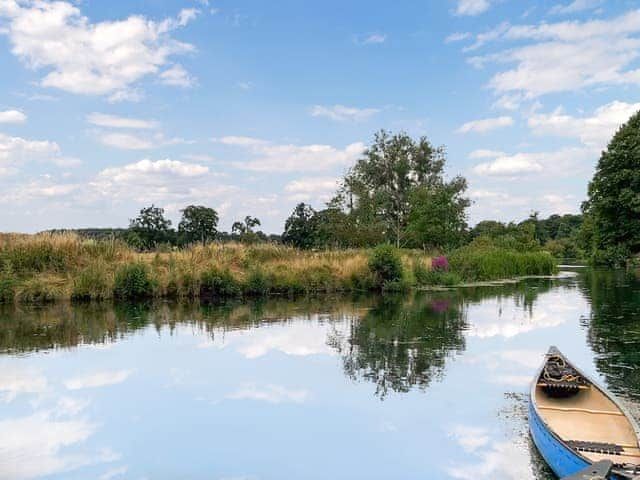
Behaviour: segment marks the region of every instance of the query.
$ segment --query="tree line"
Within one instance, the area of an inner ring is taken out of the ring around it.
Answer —
[[[542,220],[536,212],[522,222],[505,223],[487,219],[470,228],[467,223],[467,210],[472,201],[465,195],[468,183],[463,176],[445,177],[446,151],[443,146],[436,147],[424,136],[415,140],[403,132],[395,134],[382,130],[374,135],[373,141],[353,167],[344,174],[335,193],[322,209],[316,210],[306,203],[298,204],[286,221],[282,235],[268,235],[258,229],[261,224],[258,218],[249,216],[232,224],[231,232],[218,231],[218,214],[213,208],[197,205],[184,207],[177,229],[173,228],[163,209],[154,205],[142,209],[137,217],[131,219],[129,229],[86,229],[79,232],[96,238],[110,232],[141,249],[150,249],[162,244],[179,245],[217,241],[257,242],[262,241],[280,242],[303,249],[358,248],[388,243],[396,247],[449,251],[471,242],[496,245],[516,249],[547,249],[557,256],[589,258],[598,263],[619,263],[640,253],[640,112],[620,128],[602,154],[588,192],[588,199],[582,206],[582,214],[554,215]]]

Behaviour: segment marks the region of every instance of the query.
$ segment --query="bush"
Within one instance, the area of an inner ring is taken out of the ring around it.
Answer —
[[[119,268],[116,273],[113,292],[114,297],[124,299],[132,299],[149,297],[153,296],[154,284],[151,279],[146,265],[142,263],[132,263]]]
[[[450,269],[458,274],[465,280],[491,280],[511,278],[521,276],[544,275],[551,275],[557,271],[556,261],[550,253],[543,251],[523,252],[493,247],[487,247],[479,248],[473,244],[456,250],[450,257]]]
[[[253,269],[248,275],[246,279],[245,288],[245,293],[252,295],[266,295],[270,292],[271,288],[271,281],[263,271],[259,269]]]
[[[74,300],[100,300],[110,297],[110,291],[105,270],[105,265],[100,264],[96,265],[95,264],[87,267],[83,270],[74,278],[71,298]]]
[[[228,269],[225,270],[213,269],[203,272],[201,276],[200,293],[200,297],[229,297],[241,295],[241,288],[239,284]]]
[[[403,277],[403,269],[401,259],[397,250],[392,246],[388,244],[383,244],[374,249],[369,258],[368,266],[375,279],[375,285],[379,288],[383,288],[388,283],[401,281]]]

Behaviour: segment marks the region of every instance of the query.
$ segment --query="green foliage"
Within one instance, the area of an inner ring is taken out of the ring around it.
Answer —
[[[151,249],[162,243],[171,243],[173,240],[173,232],[171,229],[171,221],[164,217],[164,209],[150,205],[152,206],[141,209],[139,215],[135,218],[130,220],[130,231],[135,235],[128,238],[133,242],[139,243],[142,248],[147,249]]]
[[[217,226],[219,219],[217,212],[214,209],[203,206],[191,205],[182,210],[182,218],[179,224],[178,229],[181,243],[186,244],[200,242],[203,244],[214,240],[217,234]]]
[[[9,271],[21,274],[32,272],[39,272],[50,271],[61,272],[65,270],[68,265],[68,256],[65,250],[57,247],[54,243],[48,242],[45,238],[41,238],[37,241],[31,242],[21,242],[6,246],[0,250],[0,271],[8,272]]]
[[[470,237],[472,238],[471,245],[473,245],[487,248],[492,247],[522,251],[533,251],[541,249],[540,244],[535,237],[535,225],[526,221],[519,224],[513,223],[505,224],[500,222],[490,221],[484,221],[477,224],[470,232]]]
[[[300,202],[295,208],[291,215],[286,221],[284,231],[282,238],[283,243],[302,249],[309,249],[313,247],[316,242],[317,230],[316,212],[310,206]]]
[[[506,279],[520,276],[541,275],[551,275],[557,271],[556,259],[548,252],[542,251],[528,251],[507,249],[494,246],[472,243],[453,252],[449,257],[449,262],[451,270],[459,275],[465,280],[469,281]]]
[[[262,240],[266,240],[266,235],[262,232],[255,232],[254,228],[261,225],[260,221],[257,217],[246,216],[243,221],[237,221],[232,224],[232,238],[233,238],[242,242],[251,244]]]
[[[231,297],[240,295],[242,292],[241,286],[228,269],[222,270],[215,268],[213,268],[202,273],[200,280],[200,296],[206,298]]]
[[[405,133],[391,134],[383,130],[375,134],[373,144],[364,152],[363,156],[343,179],[341,188],[333,203],[349,213],[352,223],[356,228],[373,229],[377,235],[399,247],[404,240],[411,204],[409,198],[413,190],[419,187],[431,187],[442,183],[445,155],[443,147],[434,148],[425,136],[415,141]]]
[[[6,303],[10,303],[14,301],[15,293],[15,279],[11,275],[7,274],[0,274],[0,304]]]
[[[413,272],[417,286],[454,286],[462,283],[462,279],[459,274],[454,272],[438,270],[427,268],[420,261],[413,264]]]
[[[121,266],[116,272],[114,283],[113,292],[114,297],[124,299],[131,299],[144,298],[153,296],[154,290],[154,283],[151,278],[147,266],[142,263],[134,263]]]
[[[620,261],[640,252],[640,111],[630,118],[628,122],[619,129],[610,142],[606,150],[602,154],[597,166],[596,171],[588,189],[588,199],[583,206],[583,213],[591,218],[593,229],[591,250],[594,258],[611,255],[608,263],[620,263]]]
[[[375,279],[375,283],[378,288],[382,288],[386,285],[395,282],[400,282],[403,278],[403,268],[399,253],[396,248],[389,244],[382,244],[375,248],[370,255],[368,263],[369,268]]]
[[[110,297],[109,285],[106,272],[106,265],[93,263],[78,273],[74,278],[71,296],[72,300],[101,300]]]
[[[260,269],[253,269],[248,274],[245,282],[244,291],[250,295],[258,295],[260,296],[269,294],[271,290],[272,280]]]
[[[465,178],[457,176],[449,182],[443,182],[430,186],[423,186],[415,188],[409,195],[410,209],[407,224],[407,233],[409,245],[420,248],[436,248],[449,249],[459,246],[463,241],[466,231],[466,210],[470,204],[469,199],[462,196],[467,187]]]

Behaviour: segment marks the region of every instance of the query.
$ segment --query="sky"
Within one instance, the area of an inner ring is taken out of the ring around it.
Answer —
[[[223,230],[246,215],[258,216],[266,233],[279,233],[297,202],[305,202],[320,210],[336,190],[337,180],[354,164],[377,130],[403,131],[447,148],[447,176],[464,175],[469,183],[469,224],[485,219],[522,220],[535,210],[542,216],[578,212],[601,151],[617,128],[640,108],[640,4],[630,0],[451,0],[379,2],[363,1],[152,0],[96,1],[0,0],[0,231],[35,232],[50,228],[125,227],[141,208],[155,203],[177,224],[181,209],[192,203],[216,208]]]

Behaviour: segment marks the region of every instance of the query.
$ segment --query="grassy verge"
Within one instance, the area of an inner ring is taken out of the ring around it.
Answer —
[[[503,250],[479,251],[458,250],[451,257],[451,267],[445,271],[432,269],[431,256],[418,251],[396,250],[386,245],[375,249],[312,251],[303,251],[281,245],[267,244],[250,245],[220,244],[198,245],[183,249],[141,253],[116,240],[86,240],[72,234],[0,235],[0,303],[39,303],[70,299],[79,301],[115,299],[164,298],[200,298],[211,299],[282,294],[286,295],[379,290],[398,290],[424,285],[454,285],[466,280],[493,279],[533,274],[549,274],[555,271],[555,263],[550,255],[542,252],[534,254],[507,252]]]

